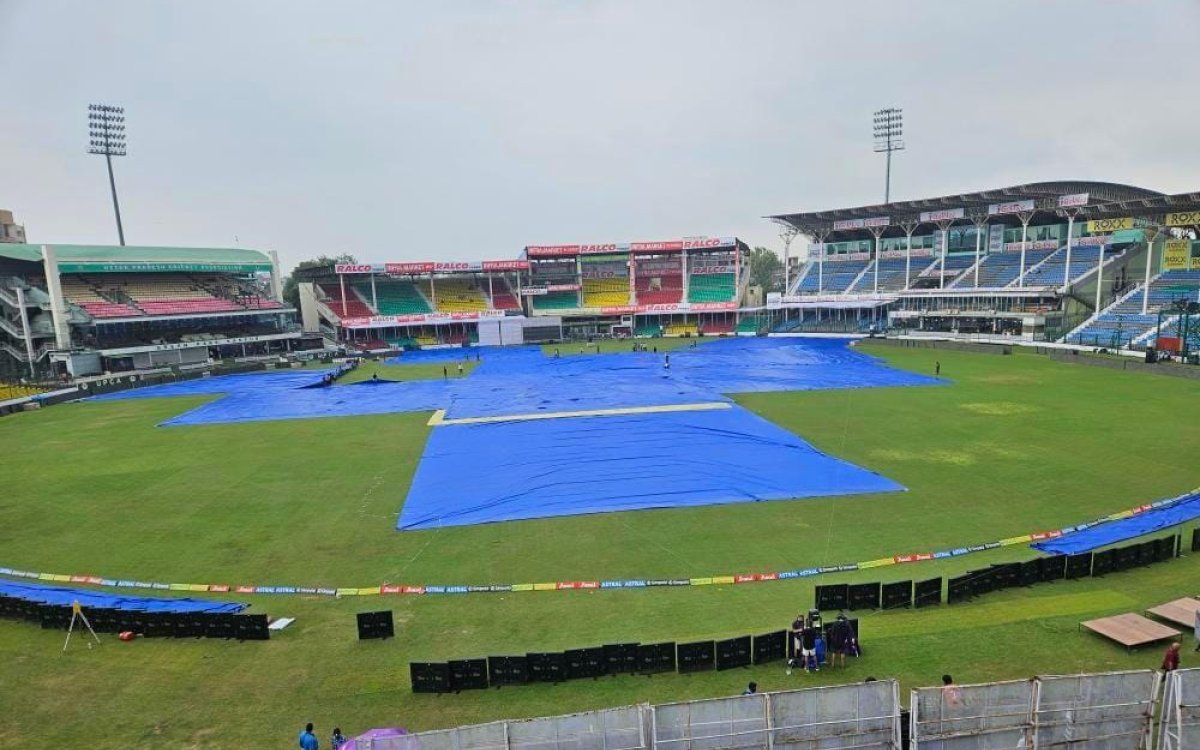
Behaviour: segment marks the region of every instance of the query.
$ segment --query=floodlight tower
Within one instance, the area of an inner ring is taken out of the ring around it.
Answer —
[[[124,116],[124,108],[99,104],[92,104],[88,106],[89,134],[90,138],[88,152],[92,154],[105,156],[120,245],[124,247],[125,241],[111,159],[115,156],[126,156]]]
[[[901,139],[902,133],[902,108],[889,107],[874,112],[874,131],[875,143],[874,152],[886,152],[885,195],[885,204],[890,203],[890,166],[893,151],[904,150],[904,143]]]

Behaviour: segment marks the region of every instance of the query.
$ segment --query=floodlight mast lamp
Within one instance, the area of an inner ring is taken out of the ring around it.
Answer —
[[[904,150],[905,146],[902,138],[902,108],[889,107],[875,112],[873,120],[875,144],[874,151],[886,153],[885,191],[885,204],[890,203],[890,165],[893,151]]]
[[[89,144],[88,153],[105,156],[120,245],[124,247],[125,241],[112,165],[112,156],[126,156],[124,108],[99,104],[92,104],[88,106],[89,136]]]

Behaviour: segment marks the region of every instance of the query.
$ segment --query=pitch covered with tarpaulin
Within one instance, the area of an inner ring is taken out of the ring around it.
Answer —
[[[107,400],[187,395],[222,396],[163,423],[172,426],[428,411],[435,411],[434,426],[396,526],[404,530],[601,512],[898,491],[904,488],[891,480],[818,451],[797,436],[735,405],[727,396],[734,393],[929,385],[944,381],[895,369],[854,350],[848,339],[740,338],[704,342],[670,352],[580,353],[581,345],[564,344],[546,354],[540,346],[408,352],[391,363],[444,363],[449,377],[413,382],[375,382],[318,387],[324,372],[309,370],[223,377],[168,384],[99,397]],[[466,377],[457,377],[457,363],[477,360],[477,367]]]
[[[241,612],[247,605],[239,603],[227,603],[189,598],[154,598],[108,594],[98,591],[4,581],[0,581],[0,595],[46,605],[70,606],[77,601],[83,607],[89,609],[99,608],[157,613],[207,613],[230,614]]]
[[[712,410],[445,426],[435,429],[415,475],[399,521],[400,529],[414,529],[649,508],[668,508],[820,496],[898,491],[904,488],[890,479],[821,453],[795,435],[740,407]]]
[[[1069,555],[1092,550],[1151,533],[1190,521],[1200,516],[1200,492],[1193,492],[1167,504],[1121,519],[1109,521],[1080,530],[1066,533],[1055,539],[1037,542],[1030,546],[1042,551],[1062,555]]]

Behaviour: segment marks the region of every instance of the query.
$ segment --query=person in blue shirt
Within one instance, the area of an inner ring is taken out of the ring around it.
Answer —
[[[330,740],[330,744],[331,750],[338,750],[347,743],[347,739],[341,732],[340,728],[335,727]]]
[[[299,734],[299,748],[302,750],[318,750],[319,743],[313,731],[313,723],[307,723],[304,731]]]

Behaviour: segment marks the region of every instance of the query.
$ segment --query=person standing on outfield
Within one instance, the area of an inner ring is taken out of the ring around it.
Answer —
[[[459,378],[460,377],[462,377],[463,373],[463,366],[461,362],[460,361],[457,365],[457,370]]]
[[[318,750],[319,743],[313,731],[314,725],[311,722],[307,723],[304,731],[299,734],[299,746],[300,750]]]
[[[1165,654],[1161,668],[1165,672],[1171,672],[1175,671],[1179,668],[1180,660],[1180,642],[1171,643]]]
[[[935,361],[935,376],[940,376],[940,361]]]

